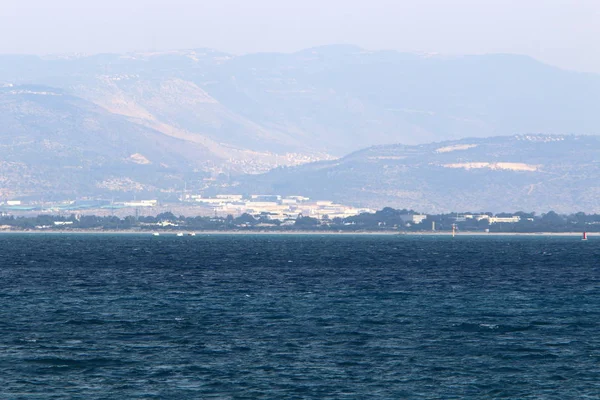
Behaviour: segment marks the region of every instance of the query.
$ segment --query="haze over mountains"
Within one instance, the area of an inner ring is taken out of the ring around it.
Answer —
[[[573,72],[552,67],[523,56],[499,55],[452,57],[407,54],[390,51],[372,52],[352,46],[327,46],[290,54],[255,54],[236,56],[205,49],[156,53],[110,54],[74,57],[0,56],[0,123],[2,171],[1,192],[2,197],[41,194],[59,196],[178,191],[187,183],[193,190],[206,188],[205,179],[223,174],[263,173],[274,167],[336,158],[372,145],[411,145],[470,137],[475,138],[532,133],[557,134],[596,134],[600,125],[600,75]],[[362,191],[357,179],[364,173],[348,175],[348,186]],[[547,160],[523,158],[520,162],[549,165]],[[350,195],[353,201],[374,204],[372,200]],[[372,198],[386,201],[397,198],[371,194]],[[343,164],[363,153],[359,152],[343,159]],[[238,180],[252,182],[257,187],[266,187],[250,178]],[[308,192],[327,194],[307,186]],[[535,157],[547,157],[542,148]],[[441,205],[430,203],[432,209]]]
[[[487,138],[473,138],[414,146],[398,145],[377,146],[356,152],[340,159],[292,167],[275,169],[266,174],[248,177],[233,186],[236,192],[280,193],[286,195],[301,192],[310,197],[325,198],[375,208],[385,206],[413,209],[421,212],[508,211],[522,210],[567,212],[580,211],[600,212],[600,136],[519,135]]]

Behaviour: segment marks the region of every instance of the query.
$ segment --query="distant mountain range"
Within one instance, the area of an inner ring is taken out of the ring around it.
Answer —
[[[343,155],[372,145],[397,143],[414,144],[468,137],[484,137],[532,132],[560,134],[596,134],[600,121],[596,108],[600,100],[600,75],[572,72],[546,65],[524,56],[492,55],[452,57],[417,55],[386,51],[371,52],[354,46],[326,46],[289,54],[255,54],[236,56],[205,49],[154,53],[109,54],[81,57],[0,56],[0,83],[17,85],[30,84],[54,87],[97,104],[112,113],[125,116],[135,122],[190,141],[227,146],[214,151],[226,152],[228,147],[261,152]]]
[[[1,55],[0,65],[0,197],[31,196],[69,197],[76,195],[130,195],[134,193],[160,193],[166,196],[183,189],[204,190],[211,186],[229,187],[225,177],[254,183],[251,175],[264,173],[274,168],[323,161],[326,166],[339,161],[328,161],[366,147],[399,143],[411,145],[469,137],[479,138],[535,132],[550,134],[596,134],[600,123],[600,115],[596,109],[600,101],[600,75],[571,72],[552,67],[523,56],[495,55],[452,57],[407,54],[389,51],[372,52],[353,46],[327,46],[289,54],[255,54],[236,56],[206,49],[152,53],[108,54],[72,57]],[[389,197],[370,194],[371,200],[353,196],[356,201],[373,203]],[[348,161],[362,152],[341,159]]]
[[[507,137],[475,138],[413,146],[397,145],[378,146],[359,151],[337,160],[277,169],[263,175],[244,177],[243,181],[231,183],[235,191],[243,193],[277,193],[289,195],[298,193],[318,199],[331,199],[341,202],[378,208],[386,206],[418,210],[423,212],[484,211],[546,211],[568,212],[581,211],[600,212],[600,136],[519,135]]]

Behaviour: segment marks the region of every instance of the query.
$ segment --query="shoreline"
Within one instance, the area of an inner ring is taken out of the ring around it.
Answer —
[[[54,235],[72,235],[76,234],[95,235],[130,235],[151,236],[156,233],[160,236],[170,237],[182,233],[186,238],[193,234],[197,236],[220,235],[306,235],[327,235],[350,236],[412,236],[452,237],[452,232],[409,232],[387,231],[271,231],[220,231],[216,230],[204,231],[150,231],[128,230],[2,230],[0,235],[20,234],[31,235],[49,234]],[[455,237],[489,236],[490,237],[506,236],[545,237],[581,237],[583,232],[461,232],[455,234]],[[595,233],[588,233],[588,238],[595,236]],[[596,234],[600,237],[600,231]]]

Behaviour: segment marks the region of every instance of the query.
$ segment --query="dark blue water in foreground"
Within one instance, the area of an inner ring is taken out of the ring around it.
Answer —
[[[0,240],[0,399],[191,399],[214,398],[225,399],[496,398],[598,398],[600,392],[600,239],[583,242],[577,238],[406,237],[326,236],[208,236],[186,237],[51,235],[1,235]]]

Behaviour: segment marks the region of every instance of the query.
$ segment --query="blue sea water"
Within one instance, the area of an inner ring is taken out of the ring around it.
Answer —
[[[524,398],[565,399],[598,398],[600,394],[600,240],[563,237],[504,237],[310,236],[233,236],[159,237],[128,235],[1,235],[0,244],[0,399],[283,399]]]

